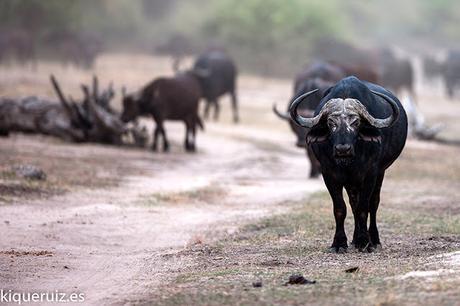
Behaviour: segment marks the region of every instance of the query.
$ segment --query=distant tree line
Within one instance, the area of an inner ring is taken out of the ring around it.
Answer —
[[[167,0],[0,0],[0,49],[6,33],[17,32],[15,39],[27,32],[29,43],[35,54],[47,54],[55,52],[54,41],[65,37],[77,40],[79,45],[84,45],[86,41],[94,45],[85,53],[92,54],[103,45],[105,49],[142,50],[147,52],[168,51],[168,45],[182,48],[189,53],[196,53],[210,45],[219,45],[229,50],[245,68],[268,73],[291,73],[300,64],[308,59],[317,40],[327,38],[350,41],[356,44],[387,44],[394,43],[410,47],[413,41],[430,48],[442,46],[450,47],[456,45],[460,38],[457,22],[460,18],[460,2],[456,0],[389,0],[373,1],[351,0],[346,1],[332,0]],[[68,53],[69,43],[61,43],[64,53]]]

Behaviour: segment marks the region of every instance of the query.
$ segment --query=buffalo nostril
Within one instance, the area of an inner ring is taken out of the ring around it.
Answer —
[[[352,151],[352,146],[348,144],[338,144],[340,145],[336,145],[335,148],[336,154],[340,156],[349,155]]]

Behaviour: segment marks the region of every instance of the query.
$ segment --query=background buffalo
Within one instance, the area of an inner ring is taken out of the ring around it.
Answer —
[[[225,94],[229,94],[231,96],[231,100],[233,113],[233,120],[236,124],[239,120],[238,109],[238,103],[236,91],[237,79],[237,69],[233,60],[225,51],[217,49],[212,49],[200,55],[199,55],[195,62],[192,70],[199,79],[202,89],[202,95],[206,102],[204,112],[204,116],[207,120],[211,105],[214,109],[214,119],[218,120],[220,108],[219,103],[219,97]]]

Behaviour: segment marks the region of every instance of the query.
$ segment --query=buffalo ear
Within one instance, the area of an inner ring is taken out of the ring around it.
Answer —
[[[368,127],[363,127],[365,128],[361,128],[359,132],[359,137],[364,141],[370,142],[381,143],[381,134],[379,130],[374,128]]]
[[[322,142],[326,141],[329,136],[329,130],[327,129],[328,128],[323,126],[321,127],[315,127],[310,130],[307,134],[307,138],[306,140],[307,144]]]

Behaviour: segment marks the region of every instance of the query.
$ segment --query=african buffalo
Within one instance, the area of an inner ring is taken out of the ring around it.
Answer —
[[[36,59],[36,49],[34,43],[33,38],[30,33],[24,30],[12,28],[13,29],[5,29],[0,31],[0,62],[11,60],[16,60],[18,63],[23,64],[27,61],[31,61],[33,63]]]
[[[354,46],[344,41],[328,38],[318,39],[318,41],[313,47],[313,53],[315,57],[320,58],[338,67],[344,71],[346,76],[355,76],[361,79],[369,82],[378,83],[379,79],[379,67],[378,52],[374,49],[366,49]]]
[[[442,76],[443,70],[443,63],[436,58],[432,56],[425,56],[423,59],[423,70],[425,79],[430,80],[436,79],[438,77]]]
[[[294,94],[299,93],[299,90],[305,81],[311,80],[316,78],[324,81],[336,83],[337,82],[346,76],[345,72],[339,67],[330,63],[321,61],[316,61],[309,65],[295,77],[294,86]]]
[[[308,129],[307,129],[296,124],[291,118],[289,114],[289,108],[293,100],[306,93],[315,89],[320,89],[307,98],[299,111],[304,115],[308,116],[312,114],[319,104],[324,93],[327,89],[331,87],[334,83],[323,80],[319,78],[312,78],[314,79],[309,79],[300,84],[292,100],[289,101],[288,106],[288,110],[285,114],[277,110],[276,105],[273,106],[274,113],[280,118],[289,122],[291,129],[296,136],[296,146],[302,148],[306,148],[306,153],[310,161],[311,166],[310,173],[310,178],[318,177],[320,174],[320,166],[318,161],[310,149],[306,144],[305,140]]]
[[[196,77],[192,73],[187,72],[175,76],[171,78],[159,78],[146,85],[139,93],[126,96],[123,99],[123,112],[120,118],[125,122],[131,121],[142,115],[151,115],[155,121],[156,125],[154,132],[152,150],[157,151],[158,136],[161,134],[163,138],[163,151],[169,151],[169,145],[163,123],[166,120],[179,120],[184,122],[186,127],[185,148],[188,152],[195,151],[195,137],[197,125],[203,129],[203,125],[198,113],[199,100],[201,96],[201,89]]]
[[[374,83],[378,83],[380,79],[378,68],[377,64],[358,64],[346,62],[333,62],[332,60],[331,64],[335,65],[344,71],[346,76],[355,76],[363,80]]]
[[[219,109],[218,98],[227,93],[231,95],[233,112],[233,119],[235,123],[239,121],[238,108],[238,103],[236,93],[236,85],[237,69],[233,60],[223,50],[217,49],[211,49],[199,56],[195,62],[192,71],[198,78],[200,82],[202,90],[202,96],[206,101],[206,103],[204,115],[206,119],[208,118],[210,106],[214,105],[214,119],[217,120],[219,115]]]
[[[460,51],[455,50],[451,50],[448,54],[444,64],[443,75],[447,92],[449,98],[453,98],[455,93],[455,89],[460,86]]]
[[[415,77],[413,68],[411,63],[409,59],[402,59],[397,57],[391,50],[387,49],[382,49],[380,52],[380,64],[381,68],[380,75],[379,84],[397,94],[399,94],[402,90],[406,89],[411,96],[415,101]]]
[[[63,65],[73,64],[79,67],[86,69],[92,68],[98,55],[105,49],[101,37],[92,33],[81,33],[60,29],[47,33],[43,38],[44,46],[49,49],[45,55],[51,59],[60,61]]]
[[[299,114],[297,110],[302,101],[317,90],[311,91],[297,98],[292,104],[290,110],[291,118],[302,127],[310,129],[307,135],[307,142],[320,164],[324,180],[332,199],[336,228],[334,239],[331,248],[331,252],[345,252],[348,246],[344,226],[347,209],[343,197],[343,187],[347,191],[355,222],[352,244],[361,251],[371,252],[380,245],[380,241],[376,221],[377,210],[380,202],[380,192],[384,177],[385,171],[399,156],[403,149],[407,138],[407,119],[404,109],[399,101],[392,93],[377,85],[360,80],[355,77],[347,77],[340,81],[326,92],[315,112],[313,117],[305,117]],[[367,226],[368,215],[370,219],[369,230]]]

